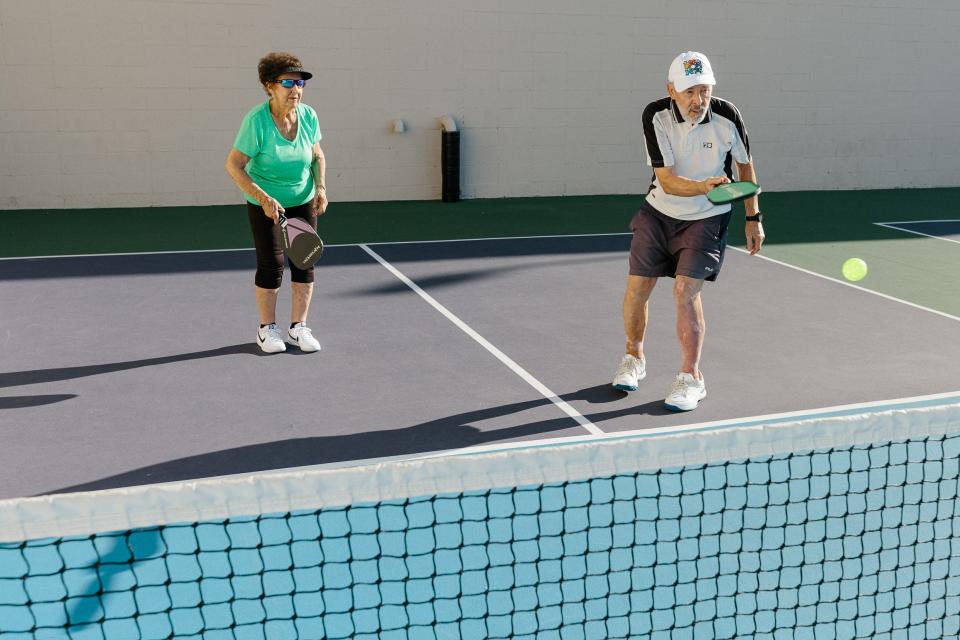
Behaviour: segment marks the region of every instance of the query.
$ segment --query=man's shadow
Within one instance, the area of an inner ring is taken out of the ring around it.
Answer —
[[[280,440],[208,452],[151,465],[108,477],[55,490],[49,493],[86,491],[309,466],[315,465],[401,456],[458,449],[512,439],[527,438],[578,427],[572,418],[559,414],[555,417],[493,430],[482,430],[474,425],[484,421],[513,415],[552,404],[546,397],[532,400],[468,411],[401,428],[335,435]],[[659,401],[592,413],[583,413],[584,417],[595,423],[626,416],[653,416],[670,414]],[[625,394],[612,388],[608,383],[565,394],[560,397],[567,402],[583,401],[591,404],[606,404],[624,399]]]

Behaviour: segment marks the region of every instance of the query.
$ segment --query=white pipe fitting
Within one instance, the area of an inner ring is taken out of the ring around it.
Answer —
[[[443,131],[452,132],[457,131],[457,127],[456,122],[452,116],[448,115],[444,115],[439,119],[440,125]]]

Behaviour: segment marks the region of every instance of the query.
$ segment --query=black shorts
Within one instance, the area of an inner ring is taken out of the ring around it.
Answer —
[[[262,207],[247,202],[248,217],[256,250],[257,269],[255,276],[255,286],[266,289],[278,289],[281,285],[285,259],[282,239],[279,226],[266,216]],[[312,201],[300,205],[286,208],[284,215],[288,218],[302,218],[316,230],[317,218],[312,208]],[[291,281],[298,283],[314,283],[314,266],[303,271],[290,262]]]
[[[653,277],[674,277],[678,275],[711,281],[715,281],[722,267],[731,212],[693,221],[678,220],[661,213],[644,201],[630,223],[630,228],[633,233],[629,259],[629,275]]]

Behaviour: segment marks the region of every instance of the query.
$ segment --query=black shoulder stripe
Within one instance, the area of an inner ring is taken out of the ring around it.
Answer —
[[[647,150],[652,166],[656,168],[663,167],[664,163],[663,155],[658,142],[653,121],[656,114],[661,111],[670,109],[671,98],[667,97],[650,103],[645,109],[642,116],[643,131]]]
[[[744,145],[749,155],[750,151],[748,134],[740,112],[734,104],[728,101],[714,97],[711,101],[711,109],[715,115],[725,118],[733,122]]]

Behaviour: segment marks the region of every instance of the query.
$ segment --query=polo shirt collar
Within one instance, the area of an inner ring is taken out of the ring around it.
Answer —
[[[679,124],[685,123],[685,120],[679,109],[676,101],[671,99],[672,112],[676,123]],[[698,124],[705,124],[710,122],[712,118],[712,99],[711,104],[708,105],[706,114],[703,120]]]

